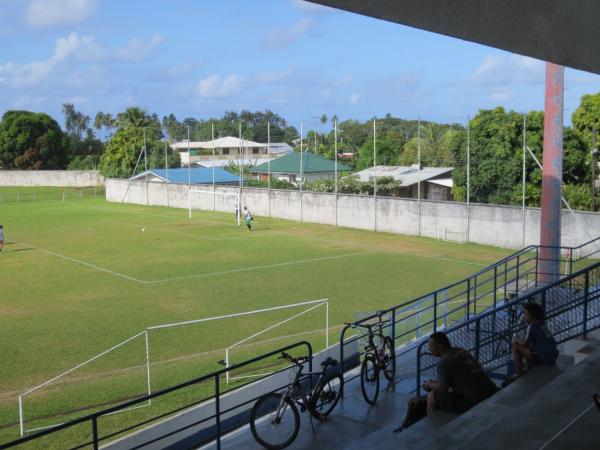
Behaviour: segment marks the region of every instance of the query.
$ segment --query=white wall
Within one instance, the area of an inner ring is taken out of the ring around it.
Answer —
[[[98,171],[44,170],[37,171],[35,170],[0,170],[0,186],[55,186],[76,187],[99,186],[104,185],[104,179]]]
[[[516,249],[539,242],[540,208],[526,208],[524,222],[522,209],[515,207],[475,204],[471,204],[468,213],[465,203],[423,200],[419,203],[416,199],[379,197],[375,200],[371,197],[355,195],[337,195],[324,193],[272,190],[269,197],[267,189],[245,188],[241,205],[247,205],[255,216],[268,216],[297,221],[302,221],[385,232],[429,237],[460,242],[469,242]],[[187,186],[170,184],[137,182],[132,182],[125,196],[129,182],[125,180],[107,179],[106,184],[106,200],[112,201],[185,208],[189,206]],[[566,246],[576,246],[600,235],[600,213],[576,212],[574,216],[567,211],[562,212],[562,244]],[[194,187],[204,194],[193,194],[193,207],[198,209],[213,210],[212,187]],[[235,196],[217,198],[215,206],[217,211],[233,212]],[[239,194],[239,189],[234,187],[217,187],[215,191]]]

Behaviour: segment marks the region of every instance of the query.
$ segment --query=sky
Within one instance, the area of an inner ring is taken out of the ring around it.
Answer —
[[[46,112],[63,125],[62,104],[68,102],[92,118],[100,111],[115,114],[135,105],[160,116],[174,113],[178,119],[221,117],[225,111],[262,111],[268,109],[282,115],[292,125],[314,126],[322,114],[347,119],[364,120],[389,114],[395,117],[461,124],[480,110],[498,106],[517,111],[544,110],[544,62],[476,44],[297,0],[2,0],[0,7],[0,114],[13,109]],[[600,93],[600,76],[567,68],[565,72],[565,124],[569,124],[583,94]]]

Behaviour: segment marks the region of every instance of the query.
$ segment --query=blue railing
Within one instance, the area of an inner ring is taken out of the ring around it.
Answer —
[[[198,439],[198,444],[216,439],[217,450],[221,448],[221,437],[223,433],[247,423],[248,414],[238,413],[242,418],[229,424],[226,430],[223,426],[223,415],[231,414],[243,407],[250,409],[251,405],[263,392],[258,395],[225,410],[221,410],[221,377],[228,372],[237,370],[257,362],[296,348],[305,347],[307,351],[309,371],[312,371],[313,348],[308,341],[299,341],[240,363],[156,392],[82,417],[4,444],[0,444],[0,450],[10,448],[56,434],[63,430],[72,429],[79,425],[87,424],[90,430],[84,441],[69,448],[73,450],[91,446],[95,450],[99,448],[100,443],[122,434],[190,408],[204,402],[214,401],[214,413],[209,416],[142,444],[144,446],[210,421],[214,421],[214,426],[210,435]],[[147,418],[137,423],[102,436],[99,431],[98,422],[100,418],[138,406],[152,399],[156,399],[181,390],[210,380],[214,381],[214,394],[189,404],[151,418]],[[287,367],[263,377],[265,378],[290,369]],[[284,385],[275,387],[274,391],[288,387]],[[245,386],[239,386],[226,392],[229,393]]]
[[[342,372],[346,372],[349,366],[355,366],[362,353],[347,355],[345,348],[364,337],[359,334],[346,339],[346,334],[349,329],[366,322],[375,321],[380,313],[390,318],[389,335],[393,339],[398,358],[413,350],[421,337],[441,329],[445,329],[456,323],[466,321],[489,309],[495,309],[509,300],[521,296],[538,287],[540,259],[540,249],[549,247],[531,245],[512,254],[460,281],[444,287],[422,296],[370,315],[344,327],[340,335],[340,360]],[[559,273],[547,274],[556,279],[571,275],[575,269],[587,266],[600,256],[600,237],[575,247],[558,247],[560,258],[554,261]],[[355,374],[346,381],[359,376]]]
[[[533,301],[539,303],[544,307],[546,314],[546,323],[559,344],[579,336],[585,336],[589,331],[600,328],[600,262],[597,262],[555,282],[538,288],[524,295],[445,330],[453,346],[468,349],[488,372],[493,373],[508,366],[511,360],[513,337],[524,333],[527,325],[521,318],[520,311],[522,304]],[[427,342],[423,340],[417,347],[417,369],[416,390],[420,392],[421,382],[425,377],[435,376],[436,359],[422,348]]]

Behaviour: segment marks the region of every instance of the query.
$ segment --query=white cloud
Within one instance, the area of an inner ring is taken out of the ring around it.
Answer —
[[[512,55],[488,55],[472,76],[473,81],[478,85],[487,86],[495,86],[512,84],[517,83],[542,83],[544,79],[544,62],[519,55],[510,54]]]
[[[96,10],[100,0],[31,0],[27,8],[25,18],[26,24],[33,28],[44,28],[77,24],[83,21],[92,15]]]
[[[294,66],[289,68],[281,71],[267,72],[262,73],[255,76],[255,82],[262,84],[270,84],[281,83],[287,81],[293,74],[295,70]]]
[[[119,49],[115,53],[116,58],[123,61],[139,61],[144,59],[150,55],[158,45],[160,45],[163,41],[161,34],[154,34],[149,40],[145,41],[138,37],[134,37],[128,42],[126,46]]]
[[[232,74],[223,79],[217,75],[212,75],[198,82],[196,90],[198,95],[203,98],[214,98],[231,97],[237,95],[244,88],[245,79],[235,74]]]
[[[351,104],[355,104],[359,102],[360,96],[356,93],[352,95],[351,96],[349,100]]]
[[[291,27],[275,29],[267,34],[261,41],[261,47],[268,49],[279,49],[286,48],[306,34],[313,26],[313,22],[309,19],[304,19],[299,21]]]
[[[104,50],[95,42],[93,37],[87,36],[80,36],[72,32],[69,36],[58,38],[56,42],[54,51],[51,57],[45,60],[32,62],[23,64],[15,64],[8,62],[0,65],[0,83],[7,83],[12,85],[21,87],[32,86],[39,84],[45,80],[56,70],[62,65],[71,60],[82,62],[87,62],[101,59],[105,54]]]

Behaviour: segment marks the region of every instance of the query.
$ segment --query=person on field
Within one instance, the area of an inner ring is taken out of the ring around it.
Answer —
[[[427,415],[432,415],[435,410],[442,410],[454,413],[463,413],[495,393],[498,389],[483,369],[471,354],[465,349],[452,346],[446,334],[442,332],[435,332],[429,338],[428,345],[430,353],[439,359],[437,366],[438,380],[427,380],[422,386],[428,395],[414,397],[409,400],[407,413],[402,426],[394,431],[401,431]]]
[[[251,227],[253,219],[249,209],[245,206],[244,205],[245,218],[245,222],[247,227],[249,231],[252,231],[252,227]]]
[[[3,225],[0,225],[0,252],[1,252],[4,245],[4,234]]]
[[[533,367],[539,365],[554,365],[557,359],[559,354],[556,341],[545,324],[545,312],[543,307],[539,304],[531,302],[524,305],[524,317],[528,324],[526,335],[525,339],[516,339],[513,345],[512,352],[512,356],[516,372],[515,375],[505,380],[504,385],[508,384],[524,374],[528,367]]]

